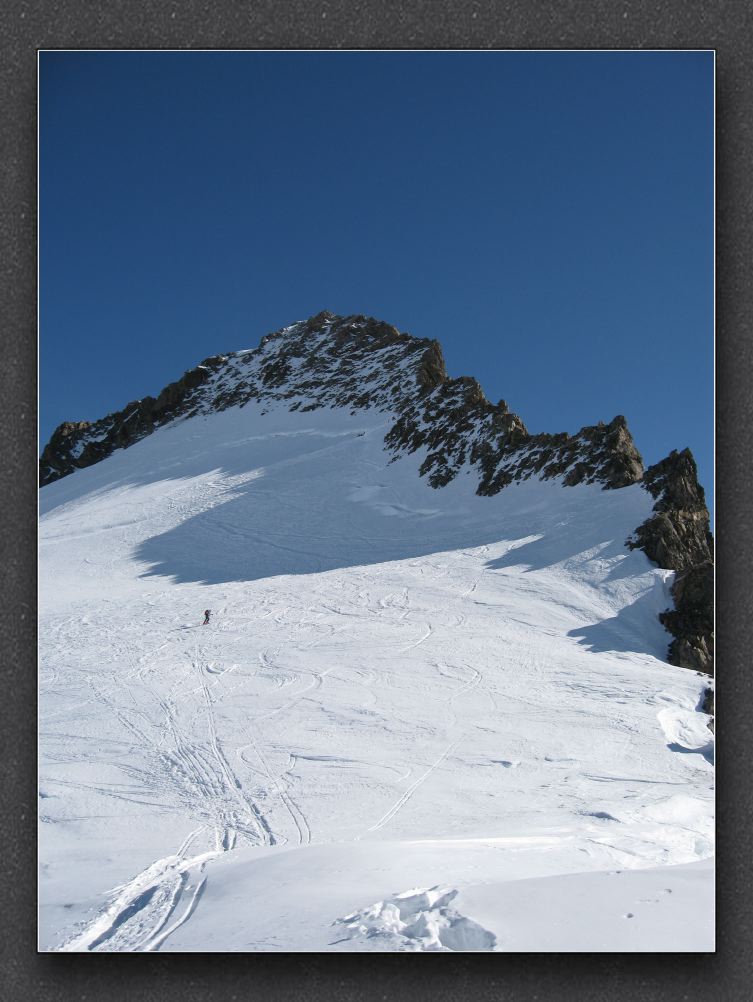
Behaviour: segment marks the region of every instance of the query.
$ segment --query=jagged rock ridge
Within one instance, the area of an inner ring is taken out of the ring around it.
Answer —
[[[659,565],[679,572],[673,586],[675,609],[663,613],[662,620],[674,637],[669,654],[670,662],[710,673],[713,669],[713,570],[708,513],[690,452],[676,453],[646,471],[623,416],[582,429],[576,434],[531,434],[502,399],[496,405],[487,400],[478,382],[471,377],[449,378],[438,341],[410,336],[383,322],[361,315],[341,317],[325,312],[264,337],[255,350],[209,357],[155,397],[146,397],[96,422],[63,423],[56,429],[40,458],[40,481],[43,486],[104,459],[116,449],[128,447],[170,421],[258,401],[264,405],[282,402],[291,410],[311,411],[321,407],[375,408],[396,417],[384,440],[392,458],[426,448],[420,472],[435,489],[448,484],[466,464],[477,471],[479,495],[491,496],[515,480],[560,477],[564,485],[600,482],[605,489],[618,489],[641,481],[656,499],[653,517],[637,529],[629,545],[642,548]]]
[[[173,419],[243,405],[249,401],[286,402],[290,410],[310,411],[320,407],[373,408],[394,413],[397,417],[385,440],[394,457],[426,446],[429,451],[420,471],[435,488],[448,483],[467,462],[478,468],[480,494],[492,495],[512,480],[539,474],[545,477],[563,476],[566,483],[601,482],[607,487],[621,487],[641,479],[642,464],[623,419],[582,429],[577,435],[530,435],[519,417],[510,412],[505,402],[489,403],[475,378],[448,378],[439,342],[410,336],[385,323],[364,316],[340,317],[326,312],[264,337],[256,350],[209,357],[155,397],[146,397],[96,422],[64,423],[56,429],[40,460],[40,477],[42,486],[105,458],[115,449],[127,447]]]

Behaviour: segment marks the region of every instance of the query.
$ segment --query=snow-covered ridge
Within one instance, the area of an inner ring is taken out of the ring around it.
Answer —
[[[64,423],[55,431],[41,458],[41,485],[100,461],[118,448],[125,448],[175,419],[223,410],[255,401],[271,406],[282,402],[287,409],[307,411],[323,407],[371,408],[398,411],[408,397],[416,393],[422,374],[422,359],[435,343],[402,334],[389,325],[363,317],[338,318],[326,312],[263,337],[257,349],[209,357],[161,391],[160,395],[129,403],[122,409],[94,422]]]
[[[492,495],[511,482],[533,476],[562,476],[566,484],[601,482],[608,487],[621,487],[640,480],[644,470],[623,418],[583,429],[576,435],[530,435],[519,417],[510,412],[505,402],[489,403],[475,378],[448,378],[440,346],[436,341],[412,337],[383,322],[363,316],[339,317],[325,312],[264,337],[256,349],[208,358],[153,398],[136,401],[98,421],[61,424],[41,457],[42,485],[95,463],[175,419],[245,405],[251,400],[270,405],[282,403],[291,411],[335,407],[391,412],[395,419],[384,440],[393,457],[426,446],[428,451],[420,471],[434,488],[446,485],[467,463],[475,468],[481,494]]]

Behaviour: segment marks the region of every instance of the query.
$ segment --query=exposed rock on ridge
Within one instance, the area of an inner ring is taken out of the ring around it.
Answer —
[[[446,381],[427,399],[418,399],[406,409],[386,436],[386,445],[397,455],[424,447],[429,450],[420,470],[434,488],[446,485],[468,461],[479,470],[480,480],[477,493],[490,497],[515,480],[523,480],[535,475],[545,479],[562,476],[564,485],[599,482],[606,488],[618,488],[640,481],[643,470],[642,462],[622,416],[617,416],[607,425],[586,426],[573,437],[565,433],[530,435],[517,415],[510,413],[504,400],[494,405],[487,400],[475,379],[463,377]]]
[[[503,400],[493,405],[473,377],[448,378],[439,342],[410,336],[385,323],[362,315],[341,317],[325,312],[264,337],[255,350],[209,357],[155,397],[147,397],[95,422],[64,423],[56,429],[40,458],[40,481],[43,486],[107,457],[116,449],[128,447],[173,420],[258,401],[264,406],[283,402],[290,410],[311,411],[321,407],[373,408],[395,416],[384,442],[394,459],[422,448],[427,450],[419,471],[435,489],[446,485],[468,464],[477,472],[479,495],[493,495],[515,480],[561,477],[563,484],[600,483],[604,489],[618,489],[641,481],[656,500],[652,517],[639,527],[629,545],[643,549],[659,566],[678,571],[673,587],[675,610],[667,610],[660,618],[673,637],[668,660],[711,674],[713,670],[713,559],[708,514],[691,453],[674,453],[645,472],[623,416],[582,429],[576,434],[531,434]]]

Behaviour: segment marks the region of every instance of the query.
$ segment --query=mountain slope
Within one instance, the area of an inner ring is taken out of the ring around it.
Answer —
[[[617,949],[709,949],[713,939],[709,900],[713,769],[702,677],[665,661],[668,636],[657,617],[670,605],[674,575],[623,544],[629,534],[655,517],[656,497],[638,481],[612,490],[585,468],[563,486],[578,461],[604,477],[623,476],[633,460],[620,426],[597,432],[601,446],[546,477],[524,473],[534,452],[568,443],[533,444],[519,420],[444,374],[435,346],[399,335],[369,351],[379,333],[368,335],[356,366],[346,338],[328,361],[318,340],[319,378],[293,352],[279,360],[302,333],[298,330],[217,364],[203,382],[187,389],[162,425],[136,413],[144,433],[42,489],[40,545],[40,858],[41,944],[44,949]],[[485,466],[470,453],[494,435],[498,452],[493,477],[507,460],[522,474],[496,493],[478,494]],[[575,901],[599,901],[598,920],[581,927],[586,947],[563,934]],[[68,448],[108,447],[118,436],[118,420],[108,419]],[[508,902],[531,880],[531,906],[512,931]],[[435,401],[465,399],[467,428]],[[389,443],[401,419],[424,439]],[[437,469],[455,471],[444,487],[430,486]],[[214,611],[209,627],[199,626],[204,608]]]
[[[375,410],[393,415],[384,440],[393,457],[425,449],[419,472],[434,487],[446,486],[462,469],[470,467],[479,479],[477,494],[490,496],[521,479],[558,477],[565,486],[598,482],[605,488],[620,488],[641,481],[656,500],[653,513],[631,536],[627,544],[643,549],[660,567],[681,572],[672,592],[674,610],[665,610],[661,620],[674,637],[667,654],[672,663],[713,674],[713,544],[704,496],[690,450],[674,453],[645,472],[623,416],[616,416],[611,423],[584,427],[575,435],[529,434],[518,416],[510,413],[504,400],[490,405],[475,378],[448,378],[439,343],[401,333],[388,324],[364,316],[338,317],[326,311],[261,339],[258,349],[209,358],[153,398],[136,401],[94,423],[63,423],[55,432],[40,458],[40,482],[43,486],[109,456],[115,449],[125,448],[179,417],[218,412],[254,401],[266,406],[284,402],[291,411],[309,412],[322,407]]]

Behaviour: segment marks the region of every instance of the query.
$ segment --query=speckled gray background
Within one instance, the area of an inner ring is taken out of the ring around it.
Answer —
[[[751,729],[751,603],[746,561],[750,551],[752,482],[750,448],[752,323],[753,5],[749,0],[624,2],[620,0],[518,0],[514,2],[318,0],[247,2],[243,0],[37,0],[5,0],[0,9],[0,166],[1,309],[0,398],[4,452],[0,468],[4,516],[0,532],[4,593],[0,631],[2,764],[6,790],[0,808],[3,868],[1,922],[0,993],[9,1000],[242,1000],[474,1000],[702,1000],[725,1002],[753,995],[753,907],[751,899]],[[716,955],[435,955],[241,955],[73,956],[36,954],[36,669],[35,646],[36,565],[36,50],[40,48],[715,48],[717,52],[717,197],[718,661],[721,684],[718,700],[719,784],[718,949]]]

